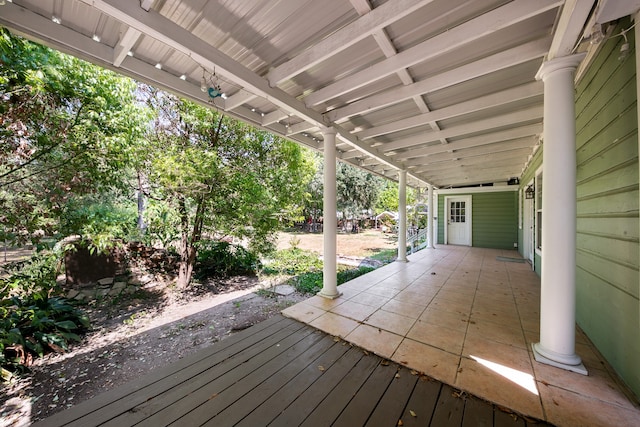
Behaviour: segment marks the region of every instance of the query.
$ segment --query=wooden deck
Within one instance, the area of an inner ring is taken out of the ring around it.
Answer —
[[[36,426],[200,426],[261,426],[265,425],[346,426],[504,426],[549,425],[544,423],[516,416],[497,407],[358,348],[297,321],[278,315],[169,366],[154,371],[146,376],[89,400],[33,425]]]

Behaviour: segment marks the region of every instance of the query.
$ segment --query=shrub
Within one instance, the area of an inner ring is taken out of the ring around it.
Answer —
[[[271,273],[291,275],[296,275],[311,272],[322,271],[322,262],[315,253],[296,248],[291,248],[282,250],[276,252],[275,255],[268,265],[267,273]]]
[[[260,266],[260,262],[256,256],[241,246],[222,241],[206,240],[198,242],[197,247],[198,252],[196,265],[194,269],[195,277],[201,279],[209,277],[226,277],[240,274],[255,273]]]
[[[305,273],[291,279],[290,284],[295,287],[298,292],[305,293],[314,294],[318,292],[322,289],[323,281],[323,274],[321,271]],[[373,267],[358,267],[360,268],[342,270],[337,272],[337,285],[340,285],[357,277],[375,270]]]
[[[59,260],[59,255],[52,252],[40,252],[25,261],[14,263],[5,270],[11,275],[9,277],[0,279],[0,298],[4,299],[10,296],[24,296],[32,294],[44,293],[50,295],[57,291],[56,277],[58,272]]]
[[[69,343],[81,341],[80,334],[84,333],[90,326],[87,316],[80,310],[64,298],[56,297],[49,298],[43,293],[35,293],[23,298],[16,296],[0,300],[0,368],[3,378],[9,377],[11,372],[21,371],[36,357],[40,357],[48,351],[63,352],[67,350]]]

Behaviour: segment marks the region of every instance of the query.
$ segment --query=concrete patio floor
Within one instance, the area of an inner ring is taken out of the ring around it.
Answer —
[[[408,263],[393,263],[339,286],[342,297],[332,300],[316,296],[286,309],[283,314],[331,334],[474,395],[522,414],[542,419],[559,426],[599,426],[640,425],[640,407],[634,398],[618,380],[614,372],[580,329],[576,327],[576,351],[583,361],[590,375],[584,376],[535,362],[530,345],[539,340],[540,279],[526,262],[516,262],[518,252],[489,249],[449,246],[440,246],[435,249],[426,249],[409,256]]]

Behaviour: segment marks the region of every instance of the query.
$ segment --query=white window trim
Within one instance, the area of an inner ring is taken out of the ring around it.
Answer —
[[[534,188],[535,190],[534,201],[534,249],[536,254],[542,257],[542,249],[538,243],[539,237],[539,222],[538,218],[542,219],[542,209],[538,209],[538,198],[539,198],[537,189],[539,177],[542,173],[543,169],[541,165],[536,171],[534,177]],[[542,196],[540,194],[540,199]],[[540,215],[537,213],[540,212]]]

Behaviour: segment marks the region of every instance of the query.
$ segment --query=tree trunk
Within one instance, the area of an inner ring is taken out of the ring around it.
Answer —
[[[178,288],[185,289],[190,283],[197,255],[196,249],[194,245],[201,239],[204,216],[204,203],[202,199],[199,200],[196,209],[196,213],[193,222],[193,230],[190,238],[189,233],[189,218],[185,200],[182,198],[179,203],[179,211],[181,219],[181,231],[180,254],[180,259],[178,277]]]
[[[178,277],[178,287],[181,289],[186,289],[190,282],[196,257],[196,251],[192,243],[189,238],[189,223],[188,214],[185,201],[182,198],[179,202],[179,211],[181,219],[181,230],[180,253],[180,259]]]
[[[137,199],[138,215],[137,224],[138,228],[143,234],[146,230],[147,226],[144,220],[145,202],[143,185],[142,180],[142,176],[140,172],[138,172],[138,201]]]

